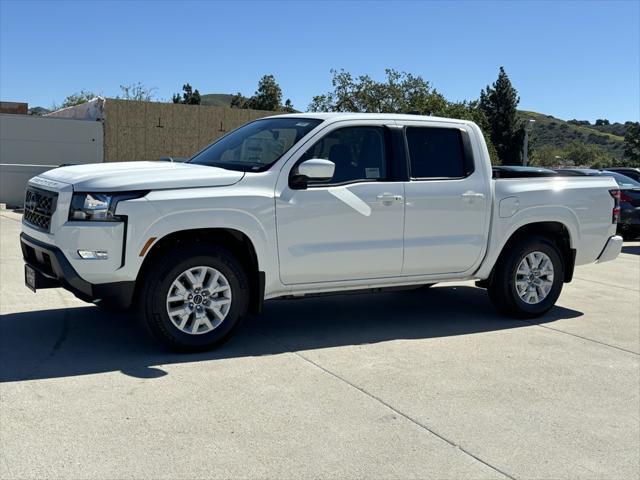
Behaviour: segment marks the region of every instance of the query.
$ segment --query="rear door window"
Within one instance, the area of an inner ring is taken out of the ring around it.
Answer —
[[[456,128],[412,127],[406,127],[406,134],[411,172],[411,177],[416,179],[435,178],[461,178],[466,176],[465,159],[465,154],[462,136],[462,132]]]

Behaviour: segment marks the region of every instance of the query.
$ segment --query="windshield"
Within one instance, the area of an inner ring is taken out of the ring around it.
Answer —
[[[604,171],[600,175],[613,177],[618,184],[620,188],[625,188],[629,189],[634,188],[640,188],[640,183],[633,179],[622,174],[608,171]]]
[[[190,163],[243,171],[262,171],[267,169],[295,144],[322,121],[317,119],[299,118],[270,118],[252,122],[241,127],[218,140],[192,158]]]

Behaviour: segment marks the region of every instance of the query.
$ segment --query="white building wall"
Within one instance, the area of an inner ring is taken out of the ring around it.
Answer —
[[[65,164],[75,164],[98,163],[103,161],[103,125],[101,121],[21,115],[0,114],[0,202],[12,206],[21,206],[24,198],[25,185],[30,178],[52,168]]]

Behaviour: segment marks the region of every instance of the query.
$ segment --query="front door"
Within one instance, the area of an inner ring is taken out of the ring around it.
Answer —
[[[404,186],[402,182],[390,181],[385,128],[381,126],[368,125],[334,128],[313,144],[294,164],[312,158],[325,158],[335,163],[334,177],[328,181],[309,185],[307,189],[297,190],[286,186],[276,200],[276,216],[280,274],[283,284],[294,284],[369,279],[398,276],[402,270],[404,206]]]

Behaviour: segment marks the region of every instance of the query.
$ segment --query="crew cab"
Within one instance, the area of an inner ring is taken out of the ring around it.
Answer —
[[[544,314],[556,303],[564,282],[570,282],[575,265],[613,260],[621,250],[622,238],[616,235],[619,191],[616,182],[610,177],[561,177],[509,173],[506,178],[493,178],[489,155],[480,128],[470,121],[412,115],[315,113],[282,115],[255,120],[227,134],[183,163],[150,161],[69,166],[52,170],[31,179],[27,187],[21,237],[26,284],[32,289],[64,287],[82,299],[107,309],[136,308],[153,335],[169,347],[186,352],[211,348],[226,340],[249,312],[260,313],[265,299],[404,287],[413,288],[449,281],[476,280],[500,311],[513,317],[534,317]]]

